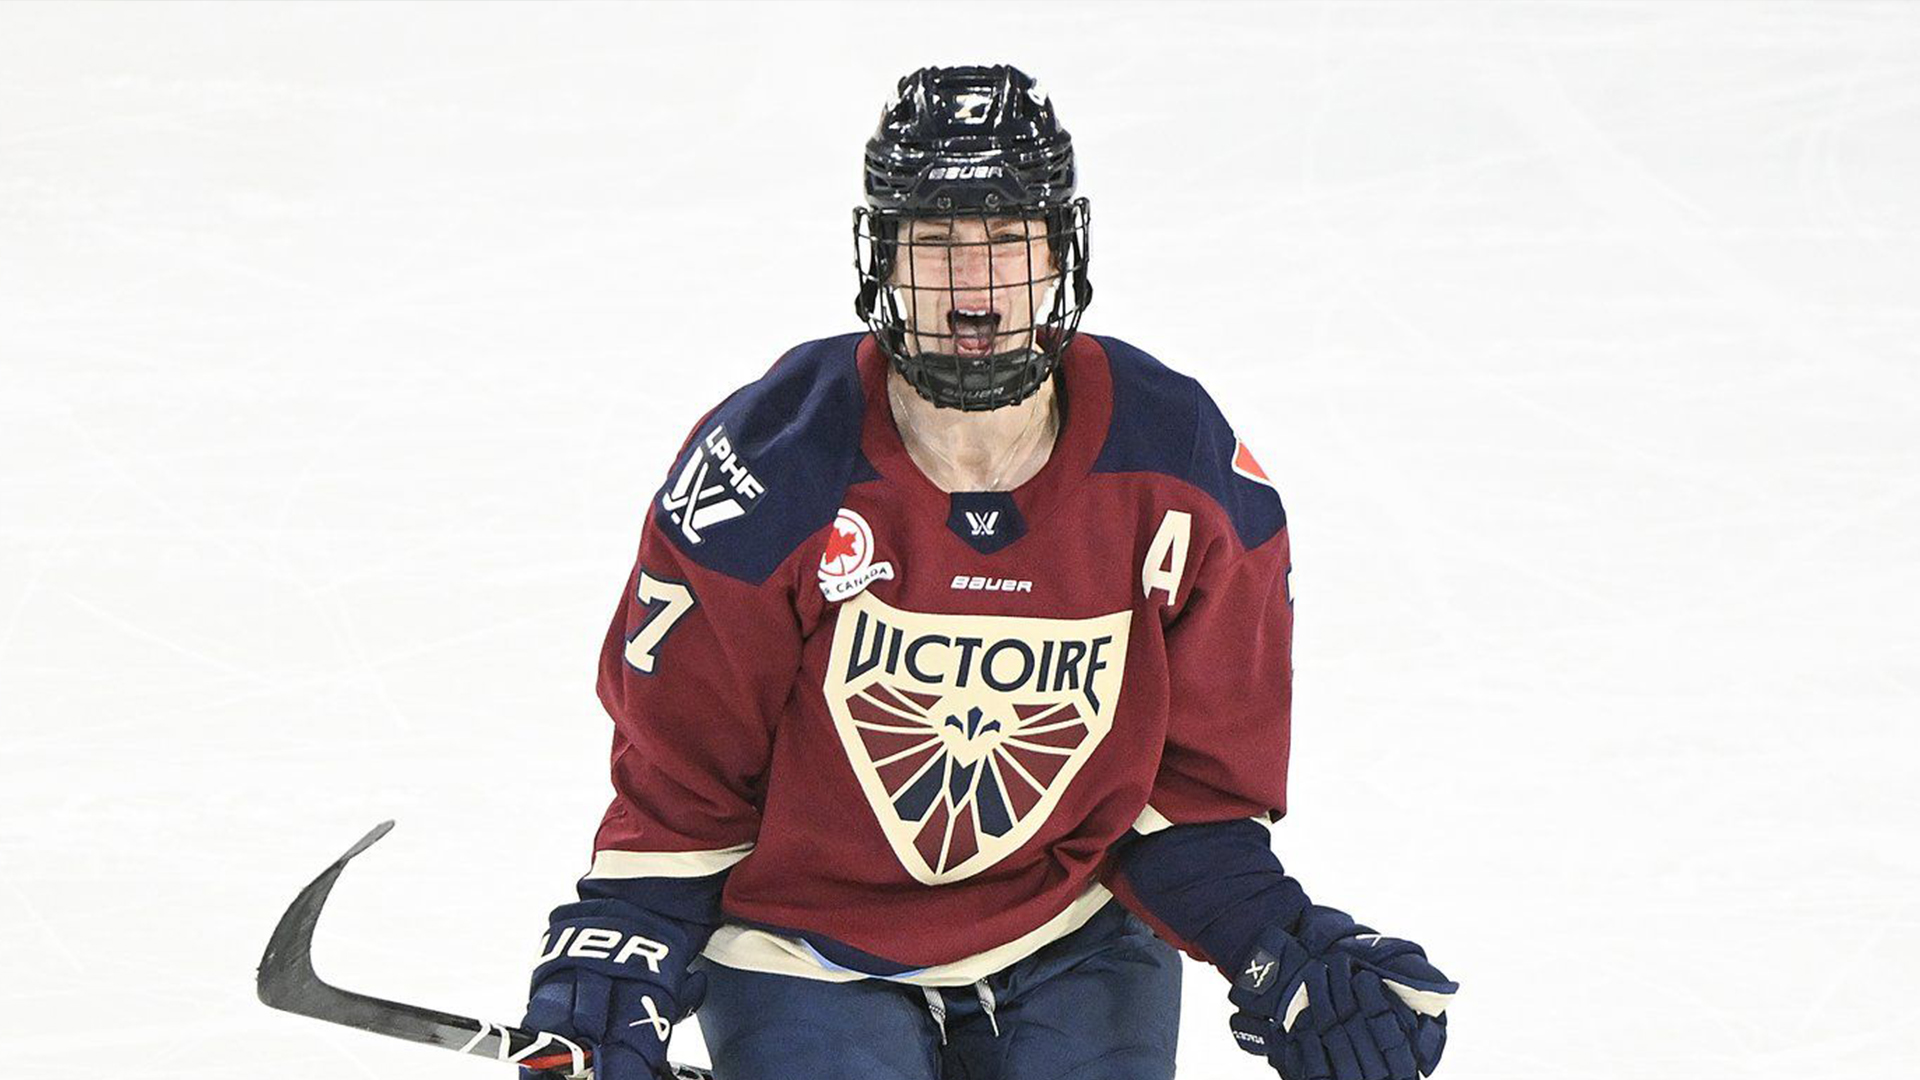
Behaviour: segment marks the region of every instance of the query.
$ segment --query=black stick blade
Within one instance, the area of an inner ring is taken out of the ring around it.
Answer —
[[[590,1052],[571,1040],[546,1032],[525,1030],[341,990],[320,980],[311,963],[313,932],[330,891],[349,861],[383,837],[394,825],[389,821],[379,824],[301,891],[275,928],[258,969],[256,988],[261,1001],[272,1008],[405,1040],[514,1063],[525,1063],[550,1070],[554,1076],[589,1076]],[[710,1073],[688,1066],[669,1066],[673,1080],[712,1080]]]
[[[391,831],[395,821],[389,820],[377,825],[303,889],[283,915],[271,936],[257,972],[256,989],[261,1002],[273,1008],[309,1015],[297,1006],[309,1000],[308,989],[314,985],[325,987],[313,969],[310,954],[312,938],[319,915],[334,884],[349,862]]]

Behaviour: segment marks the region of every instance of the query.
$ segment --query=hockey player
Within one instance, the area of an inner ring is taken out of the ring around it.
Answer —
[[[1075,332],[1088,299],[1088,206],[1075,195],[1074,150],[1045,93],[1023,72],[1002,67],[925,68],[902,79],[866,152],[866,206],[855,212],[860,311],[870,331],[801,344],[695,424],[656,497],[600,662],[599,693],[614,722],[614,790],[578,900],[555,910],[536,970],[526,1023],[591,1043],[601,1080],[640,1080],[661,1070],[672,1024],[697,1009],[719,1080],[1159,1080],[1174,1075],[1181,947],[1231,979],[1234,1037],[1290,1080],[1411,1080],[1436,1068],[1452,984],[1415,947],[1312,903],[1271,852],[1267,823],[1283,814],[1289,732],[1291,611],[1287,519],[1271,480],[1198,384],[1122,341]]]

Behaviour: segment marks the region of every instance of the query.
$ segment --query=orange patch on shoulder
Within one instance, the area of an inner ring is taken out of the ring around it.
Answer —
[[[1255,459],[1245,443],[1236,439],[1236,444],[1232,462],[1234,472],[1253,481],[1272,487],[1273,483]]]

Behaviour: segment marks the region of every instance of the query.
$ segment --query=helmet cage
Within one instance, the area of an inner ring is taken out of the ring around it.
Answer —
[[[983,411],[1015,404],[1034,394],[1053,373],[1093,294],[1087,273],[1089,250],[1089,207],[1085,198],[1041,208],[1012,206],[949,212],[859,207],[854,210],[855,266],[861,282],[855,306],[895,370],[921,395],[938,407]],[[1027,322],[1019,326],[993,321],[987,354],[961,352],[960,294],[985,295],[1001,318],[1017,313],[1001,311],[1000,299],[1011,289],[1025,289]],[[914,302],[933,291],[947,291],[947,325],[918,326],[926,306]],[[948,223],[945,239],[915,243],[911,223],[930,220]],[[1019,245],[1024,273],[1008,278],[1004,263],[1007,245]],[[960,220],[980,221],[985,240],[957,242]],[[993,231],[992,226],[1009,218],[1023,222],[1022,236],[1014,239]],[[971,266],[984,264],[984,281],[975,270],[964,283],[955,271],[956,261]],[[1033,241],[1045,238],[1045,261],[1036,262]]]

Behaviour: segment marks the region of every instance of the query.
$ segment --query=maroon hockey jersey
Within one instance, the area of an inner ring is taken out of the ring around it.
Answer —
[[[603,649],[598,691],[614,721],[613,800],[598,834],[591,878],[647,882],[725,881],[708,956],[729,965],[836,979],[871,974],[936,985],[975,980],[1074,930],[1107,900],[1102,861],[1128,832],[1283,813],[1289,726],[1291,616],[1285,512],[1271,482],[1198,384],[1119,340],[1080,334],[1061,359],[1061,434],[1039,474],[1012,492],[940,492],[911,462],[889,413],[885,359],[865,334],[801,345],[700,421],[652,502],[637,561]]]

